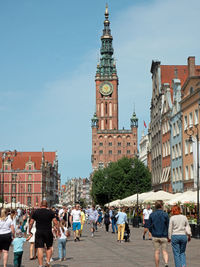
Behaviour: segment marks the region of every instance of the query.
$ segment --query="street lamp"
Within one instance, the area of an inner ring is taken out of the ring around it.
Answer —
[[[199,132],[198,125],[193,126],[192,124],[187,130],[186,128],[186,133],[189,137],[190,138],[188,140],[191,145],[194,141],[193,142],[193,137],[196,137],[197,149],[197,235],[195,237],[198,239],[200,239],[200,210],[199,205],[200,207],[199,200]],[[196,130],[196,135],[195,133]]]
[[[14,157],[17,155],[17,151],[15,149],[13,152],[9,150],[5,150],[7,151],[2,152],[2,175],[1,188],[1,192],[2,206],[4,206],[4,163],[6,158],[8,157],[9,162],[11,159],[9,158]]]

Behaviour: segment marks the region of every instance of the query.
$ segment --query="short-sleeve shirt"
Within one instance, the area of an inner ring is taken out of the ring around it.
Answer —
[[[47,232],[51,232],[52,230],[52,221],[55,217],[55,215],[53,211],[45,208],[41,208],[39,209],[38,209],[33,213],[32,218],[33,219],[36,221],[36,231],[40,232],[44,231]]]
[[[152,209],[144,209],[143,212],[144,218],[145,220],[149,220],[149,217],[152,212]]]
[[[22,237],[20,238],[14,238],[13,243],[12,241],[13,248],[13,252],[22,252],[23,250],[23,245],[26,241],[26,239]]]
[[[73,218],[73,222],[81,222],[81,211],[79,210],[74,209],[73,211],[72,209],[71,215]]]
[[[5,220],[0,220],[0,234],[6,234],[11,233],[11,225],[13,225],[13,222],[11,218],[7,217],[6,216]]]

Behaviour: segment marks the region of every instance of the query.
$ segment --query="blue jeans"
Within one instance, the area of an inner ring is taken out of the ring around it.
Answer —
[[[171,239],[171,243],[174,257],[175,267],[186,267],[186,257],[185,253],[187,242],[187,236],[185,235],[172,235]]]
[[[112,219],[112,231],[115,232],[115,227],[116,229],[117,232],[118,230],[118,226],[117,228],[116,220],[114,219]]]
[[[66,239],[58,239],[58,249],[59,259],[65,258],[66,256]]]

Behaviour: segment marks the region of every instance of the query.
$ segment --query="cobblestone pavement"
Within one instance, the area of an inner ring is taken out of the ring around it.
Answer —
[[[53,267],[111,267],[120,267],[154,267],[153,250],[152,241],[147,240],[143,241],[142,236],[143,228],[138,229],[130,227],[131,233],[131,241],[128,243],[117,243],[117,235],[110,232],[106,233],[103,227],[97,231],[94,238],[91,237],[88,224],[86,225],[80,242],[73,242],[72,236],[67,243],[67,260],[62,262],[58,262],[58,255],[57,242],[54,243],[54,249],[53,258],[54,260],[51,265]],[[193,240],[188,244],[186,253],[187,255],[187,259],[188,267],[200,267],[200,240],[191,239]],[[37,260],[31,261],[29,259],[29,244],[28,241],[25,245],[22,266],[29,267],[38,266]],[[169,245],[169,267],[174,266],[171,249],[171,245]],[[9,262],[8,267],[13,266],[13,257],[12,248],[10,248],[9,257]],[[160,265],[160,267],[164,266],[162,259]],[[0,262],[0,266],[2,266],[2,259]]]

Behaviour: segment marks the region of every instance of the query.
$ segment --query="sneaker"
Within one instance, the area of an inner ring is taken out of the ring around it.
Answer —
[[[76,241],[80,241],[80,238],[79,237],[75,238],[78,240]]]
[[[75,242],[78,240],[74,239],[74,243]]]
[[[145,240],[145,235],[143,235],[143,240]]]
[[[64,257],[63,260],[64,261],[68,260]]]
[[[61,259],[57,260],[60,262],[63,260]]]
[[[165,264],[165,267],[168,267],[168,264]]]
[[[50,258],[50,262],[53,262],[54,261],[53,258]]]
[[[92,233],[91,236],[94,237],[94,233]]]

